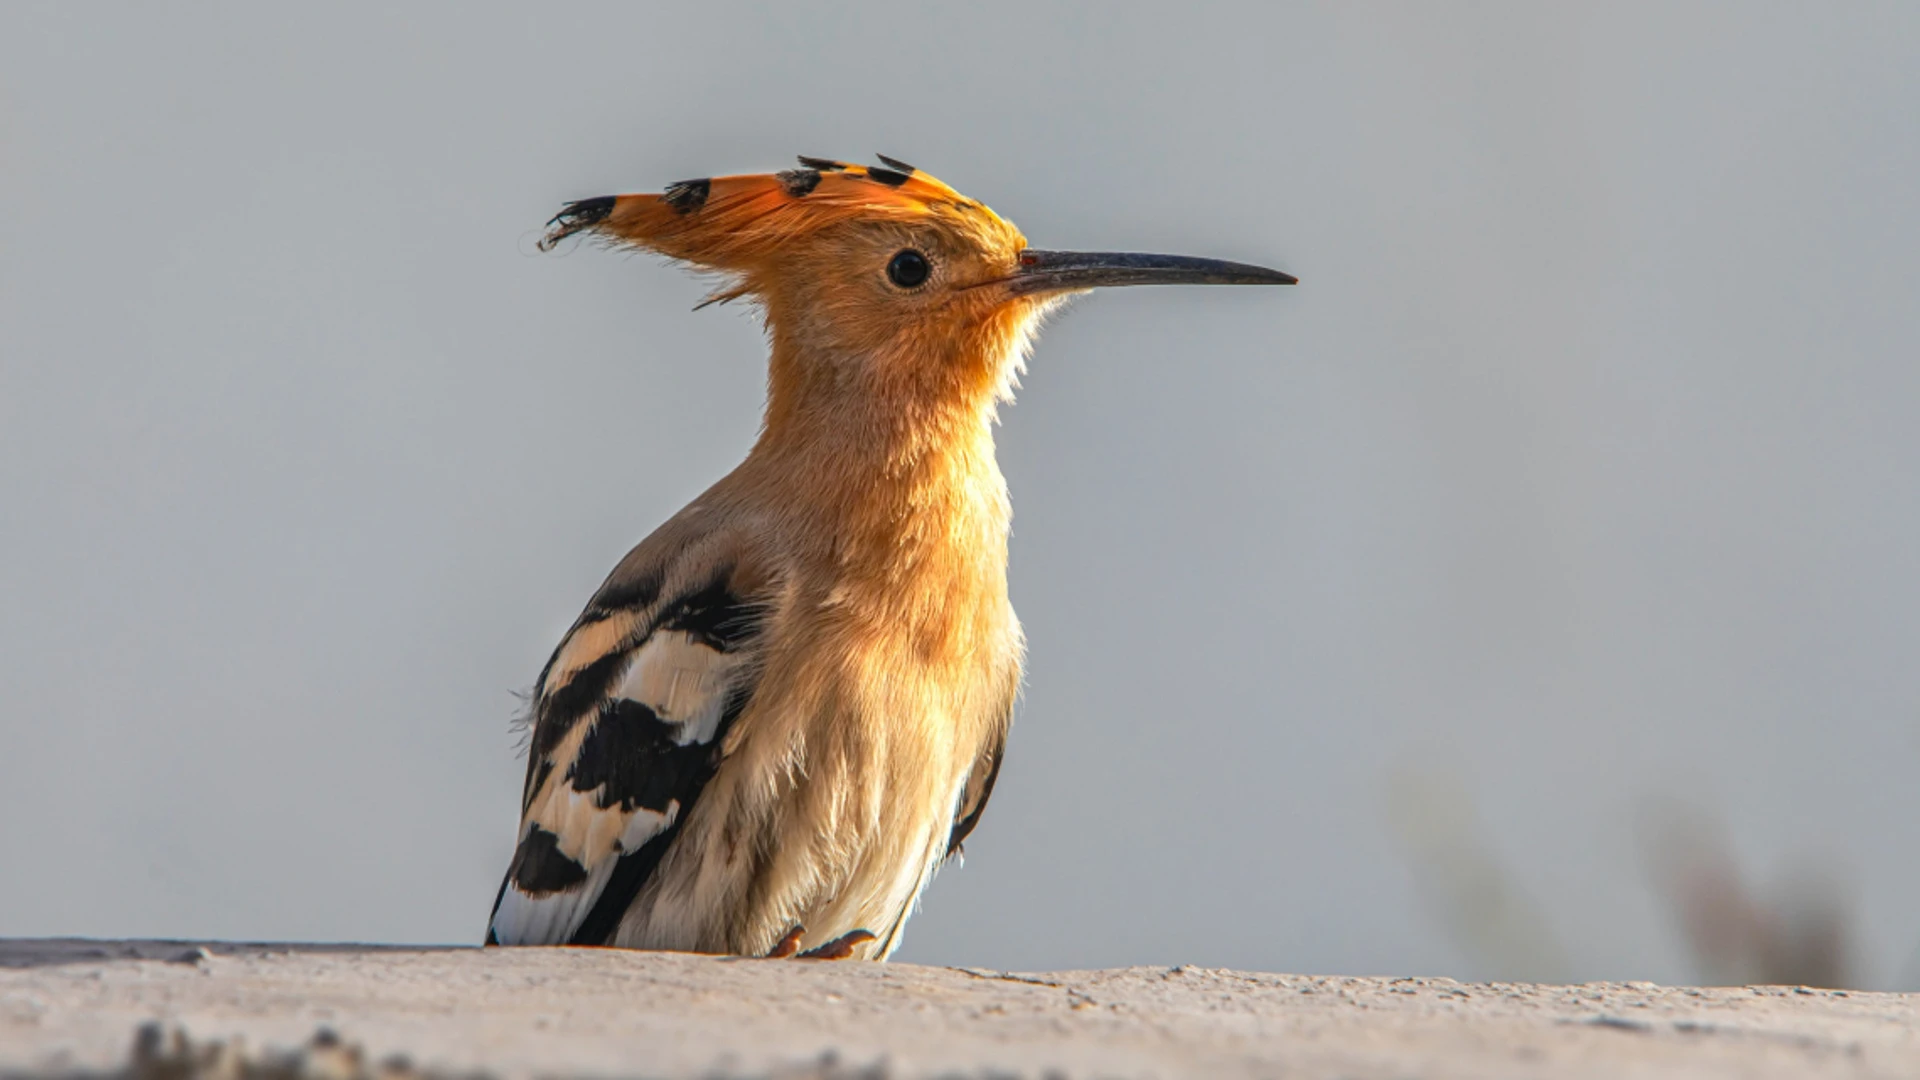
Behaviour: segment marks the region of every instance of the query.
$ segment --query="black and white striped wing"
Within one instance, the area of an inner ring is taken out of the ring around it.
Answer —
[[[720,761],[722,739],[752,693],[760,621],[758,609],[733,593],[725,567],[675,591],[646,586],[623,588],[610,581],[558,647],[536,689],[530,757],[518,846],[495,903],[487,941],[503,945],[605,944],[648,879]]]

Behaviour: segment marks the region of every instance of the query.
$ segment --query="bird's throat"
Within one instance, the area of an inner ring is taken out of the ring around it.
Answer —
[[[840,358],[781,357],[777,350],[770,374],[769,401],[763,433],[742,468],[758,499],[785,519],[807,522],[806,534],[832,540],[836,558],[898,569],[903,564],[1004,565],[1010,513],[1005,482],[997,464],[992,430],[998,385],[970,371],[902,371],[908,363],[932,364],[945,358],[875,358],[857,367]]]

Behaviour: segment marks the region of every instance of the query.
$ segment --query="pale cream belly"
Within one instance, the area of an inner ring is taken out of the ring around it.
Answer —
[[[883,959],[899,946],[907,918],[945,856],[958,802],[985,739],[997,738],[1006,708],[989,690],[1006,675],[988,670],[955,681],[950,669],[943,680],[935,671],[853,672],[843,682],[777,698],[806,701],[818,710],[803,724],[791,716],[741,715],[741,735],[683,823],[679,835],[621,923],[612,943],[621,947],[762,955],[795,925],[804,926],[809,948],[858,929],[877,935],[853,954],[862,959]],[[884,688],[884,695],[851,693],[850,687]]]

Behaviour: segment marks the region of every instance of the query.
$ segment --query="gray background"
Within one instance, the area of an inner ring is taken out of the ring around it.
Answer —
[[[531,252],[538,226],[565,199],[786,164],[792,154],[905,157],[997,208],[1041,246],[1170,250],[1271,262],[1304,278],[1297,290],[1136,290],[1083,299],[1050,326],[1000,441],[1016,504],[1012,587],[1033,648],[1008,768],[964,867],[943,874],[911,928],[903,959],[1029,968],[1169,962],[1331,972],[1681,979],[1699,976],[1646,865],[1647,808],[1671,800],[1713,820],[1757,893],[1809,879],[1844,905],[1860,984],[1899,982],[1920,934],[1920,424],[1919,4],[811,6],[776,3],[561,8],[7,5],[0,12],[0,890],[0,933],[475,941],[510,847],[521,769],[507,721],[558,635],[620,553],[739,458],[756,429],[763,373],[758,325],[737,308],[688,313],[702,286],[648,258]],[[1512,912],[1490,941],[1470,925],[1488,910]]]

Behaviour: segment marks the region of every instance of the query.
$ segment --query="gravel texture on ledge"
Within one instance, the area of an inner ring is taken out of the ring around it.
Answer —
[[[1678,988],[1639,983],[1562,986],[1264,974],[1177,966],[1035,974],[897,964],[773,961],[592,949],[487,949],[174,942],[0,939],[0,1077],[278,1078],[311,1077],[1110,1077],[1920,1077],[1920,996],[1786,987]]]

